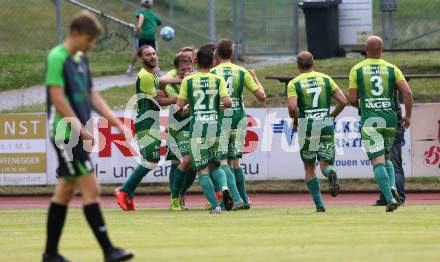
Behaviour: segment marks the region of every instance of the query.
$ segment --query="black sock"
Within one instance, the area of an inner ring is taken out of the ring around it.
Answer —
[[[98,203],[94,203],[92,204],[86,205],[83,207],[84,213],[88,222],[94,233],[94,234],[98,241],[104,253],[108,253],[113,247],[107,233],[107,231],[103,217]]]
[[[47,227],[47,236],[45,254],[58,254],[58,245],[64,224],[67,212],[67,206],[52,202],[51,203],[48,210]]]

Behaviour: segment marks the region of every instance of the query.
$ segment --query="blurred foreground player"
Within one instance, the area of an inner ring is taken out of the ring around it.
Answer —
[[[398,124],[407,129],[410,125],[411,114],[413,101],[411,90],[402,73],[396,66],[389,63],[382,59],[383,45],[382,39],[376,36],[372,36],[367,39],[365,49],[367,58],[353,67],[350,73],[349,80],[349,96],[350,104],[360,109],[361,115],[361,134],[368,157],[372,161],[374,175],[377,183],[386,200],[386,212],[391,212],[397,209],[400,201],[396,186],[395,179],[394,166],[390,159],[391,150],[395,140]],[[405,115],[399,124],[397,121],[394,97],[396,87],[402,92],[405,108]]]
[[[74,17],[70,25],[70,33],[63,44],[57,46],[50,51],[47,60],[47,68],[45,80],[48,96],[48,113],[52,142],[54,143],[59,163],[57,173],[59,178],[48,212],[46,249],[43,255],[43,261],[69,261],[58,253],[58,245],[66,217],[68,205],[74,195],[75,187],[79,186],[82,196],[84,215],[100,245],[104,254],[105,261],[124,261],[133,257],[133,253],[114,247],[109,238],[99,204],[100,189],[89,158],[89,153],[93,140],[93,136],[85,127],[91,116],[92,107],[125,135],[131,135],[129,129],[125,127],[123,123],[119,121],[102,98],[92,86],[91,75],[86,54],[95,44],[96,39],[101,31],[101,25],[94,16],[87,12],[82,12]]]
[[[330,195],[337,196],[339,189],[339,184],[337,178],[336,169],[334,165],[335,157],[333,118],[337,117],[343,109],[347,102],[346,98],[340,89],[330,77],[324,74],[314,71],[314,60],[312,54],[308,52],[302,52],[297,55],[297,65],[301,74],[289,82],[288,87],[288,105],[289,113],[293,120],[293,127],[298,129],[298,137],[300,145],[300,155],[304,164],[306,179],[306,184],[311,194],[316,207],[316,212],[325,212],[325,207],[321,195],[319,180],[316,176],[315,169],[317,159],[323,175],[328,178]],[[337,104],[333,112],[330,114],[331,99],[332,97],[336,100]]]

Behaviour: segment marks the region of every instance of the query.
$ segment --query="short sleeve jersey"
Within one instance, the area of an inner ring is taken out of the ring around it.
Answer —
[[[190,123],[190,132],[193,133],[193,127],[197,124],[203,126],[209,125],[210,126],[217,126],[219,122],[218,117],[220,110],[220,98],[228,96],[228,92],[226,87],[226,83],[222,77],[212,74],[199,72],[184,78],[182,81],[178,99],[183,99],[188,101],[189,106],[192,119]],[[206,131],[204,127],[204,131],[200,134],[205,137]]]
[[[259,88],[248,71],[244,68],[231,63],[222,63],[211,70],[211,73],[221,76],[225,80],[227,87],[228,93],[233,103],[232,108],[234,110],[244,110],[243,99],[243,93],[245,88],[251,92],[255,92]]]
[[[184,121],[190,117],[188,116],[183,116],[177,113],[177,111],[175,107],[175,105],[171,105],[169,111],[169,126],[176,130],[177,130],[177,123],[173,123],[172,120],[174,120],[178,122],[178,123]],[[167,97],[172,98],[176,98],[179,96],[180,88],[181,84],[169,84],[165,86],[165,91],[167,95]],[[188,126],[186,125],[185,125],[186,126],[182,127],[185,131]]]
[[[150,73],[143,68],[142,68],[138,74],[138,77],[136,83],[137,105],[136,129],[143,129],[141,130],[149,129],[153,127],[158,128],[160,123],[158,123],[159,117],[160,107],[154,98],[157,96],[156,90],[159,88],[159,79],[157,75]]]
[[[156,38],[156,31],[158,26],[162,25],[162,23],[159,17],[154,13],[148,10],[140,9],[139,9],[135,11],[135,15],[137,18],[142,14],[144,18],[144,19],[142,26],[141,25],[142,33],[141,33],[136,36],[142,39],[145,39],[154,41]]]
[[[172,77],[178,77],[179,75],[176,69],[173,69],[169,71],[165,74]]]
[[[310,72],[301,74],[288,83],[288,98],[294,97],[298,97],[299,118],[303,118],[319,120],[319,119],[328,118],[331,104],[331,98],[335,91],[339,88],[332,78],[327,75],[317,72]]]
[[[395,102],[394,96],[397,82],[405,79],[401,71],[395,66],[382,59],[366,59],[353,67],[349,76],[349,89],[356,89],[360,100],[361,123],[364,123],[369,117],[380,117],[384,119],[387,124],[387,127],[395,127],[397,124],[397,120]]]
[[[50,98],[50,91],[49,87],[54,86],[64,89],[65,98],[72,108],[81,123],[85,125],[91,116],[92,104],[92,97],[91,93],[92,87],[92,81],[87,58],[83,53],[79,52],[72,56],[62,44],[53,48],[49,53],[47,57],[46,65],[45,84],[47,88],[48,104],[48,115],[51,133],[52,137],[57,141],[70,138],[70,130],[68,127],[65,133],[57,133],[57,126],[62,120],[62,116],[55,109]]]

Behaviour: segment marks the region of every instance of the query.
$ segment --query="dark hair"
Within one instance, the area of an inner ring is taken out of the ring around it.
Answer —
[[[148,49],[146,48],[151,48],[155,49],[151,46],[149,45],[144,45],[139,48],[137,53],[138,57],[141,57],[143,50]]]
[[[198,50],[197,55],[197,63],[199,67],[200,68],[204,68],[206,69],[211,68],[212,65],[214,60],[214,51],[206,47],[202,47]]]
[[[70,32],[74,32],[75,31],[80,33],[84,33],[93,37],[94,38],[96,38],[101,34],[102,30],[102,26],[101,24],[95,16],[88,11],[81,11],[81,12],[75,15],[72,20],[70,24]]]
[[[173,63],[176,68],[182,63],[191,63],[192,65],[192,58],[187,55],[180,52],[175,57]]]
[[[217,44],[216,48],[216,52],[219,58],[222,59],[231,59],[233,54],[234,48],[234,44],[232,40],[228,39],[221,39]]]

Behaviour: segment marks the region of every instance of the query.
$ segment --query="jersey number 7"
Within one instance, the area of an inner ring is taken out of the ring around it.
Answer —
[[[322,93],[322,88],[320,87],[314,87],[316,88],[311,88],[307,89],[306,93],[307,92],[309,94],[313,93],[314,94],[313,99],[312,107],[314,108],[318,107],[319,98],[321,91]]]

